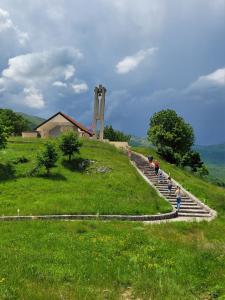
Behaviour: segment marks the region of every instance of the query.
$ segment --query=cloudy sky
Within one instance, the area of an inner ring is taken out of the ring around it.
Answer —
[[[50,0],[1,0],[0,5],[0,106],[40,116],[47,117],[58,111],[63,111],[88,126],[92,120],[93,92],[94,86],[100,83],[107,87],[106,110],[106,122],[116,128],[138,136],[146,135],[149,119],[153,113],[164,108],[173,108],[194,126],[197,144],[221,143],[225,141],[225,0]]]

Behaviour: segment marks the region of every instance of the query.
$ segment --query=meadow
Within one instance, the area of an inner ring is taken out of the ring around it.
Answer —
[[[167,163],[160,159],[161,166],[187,188],[212,207],[218,211],[218,217],[211,222],[178,222],[158,224],[150,224],[134,222],[58,221],[0,222],[0,228],[1,241],[0,246],[0,299],[47,299],[64,299],[68,300],[79,299],[113,299],[172,300],[176,299],[193,300],[202,300],[225,299],[225,189],[213,185],[185,171]],[[143,184],[135,172],[136,187]],[[106,145],[105,154],[102,160],[106,166],[106,158],[108,151],[108,145]],[[151,149],[135,149],[148,155]],[[122,158],[112,158],[127,161],[126,156]],[[123,155],[113,150],[114,155]],[[93,158],[98,156],[93,152]],[[158,154],[152,152],[155,158]],[[89,149],[83,150],[89,153]]]
[[[224,222],[218,219],[210,223],[177,223],[145,225],[141,223],[83,221],[67,222],[63,221],[51,222],[32,221],[28,222],[6,222],[0,224],[1,241],[0,246],[0,258],[1,262],[0,275],[0,299],[94,299],[157,299],[182,299],[187,300],[202,299],[225,299],[225,247]]]
[[[83,145],[80,155],[76,155],[70,164],[59,152],[59,160],[55,168],[51,172],[50,176],[45,176],[45,170],[40,170],[40,172],[34,176],[29,175],[30,171],[35,168],[37,154],[43,147],[45,141],[38,139],[24,139],[19,138],[11,138],[6,149],[0,151],[0,215],[16,215],[19,208],[21,215],[54,214],[86,214],[90,213],[95,214],[151,214],[167,212],[172,210],[170,204],[160,197],[140,176],[130,163],[126,155],[108,144],[95,141],[83,140]],[[29,161],[23,163],[24,158]]]

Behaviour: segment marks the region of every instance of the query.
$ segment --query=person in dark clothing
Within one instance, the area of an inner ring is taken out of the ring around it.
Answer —
[[[155,168],[155,175],[158,175],[159,168],[160,166],[158,161],[157,160],[154,162]]]
[[[173,186],[172,181],[170,176],[169,176],[167,181],[169,194],[171,194],[172,188]]]

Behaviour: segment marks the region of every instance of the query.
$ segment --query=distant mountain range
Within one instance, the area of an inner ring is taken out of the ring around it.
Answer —
[[[38,125],[44,121],[46,120],[43,118],[42,118],[35,116],[27,114],[20,112],[16,113],[22,116],[27,120],[28,120],[29,124],[30,130],[32,130]]]
[[[225,165],[225,143],[217,145],[201,146],[195,146],[195,149],[200,153],[203,160],[206,164],[212,164],[221,165]]]
[[[193,148],[200,153],[203,160],[206,164],[208,164],[225,165],[225,143],[222,144],[205,146],[201,146],[197,145]],[[147,137],[138,137],[132,136],[130,141],[129,144],[134,147],[148,147],[152,146],[150,142],[148,141]]]

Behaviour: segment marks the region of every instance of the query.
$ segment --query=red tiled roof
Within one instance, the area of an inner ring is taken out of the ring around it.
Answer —
[[[91,132],[81,124],[72,118],[65,114],[61,112],[59,112],[55,114],[51,117],[40,124],[33,130],[35,130],[52,119],[59,114],[62,115],[62,116],[73,124],[77,126],[79,128],[87,133],[92,136],[94,134]]]

